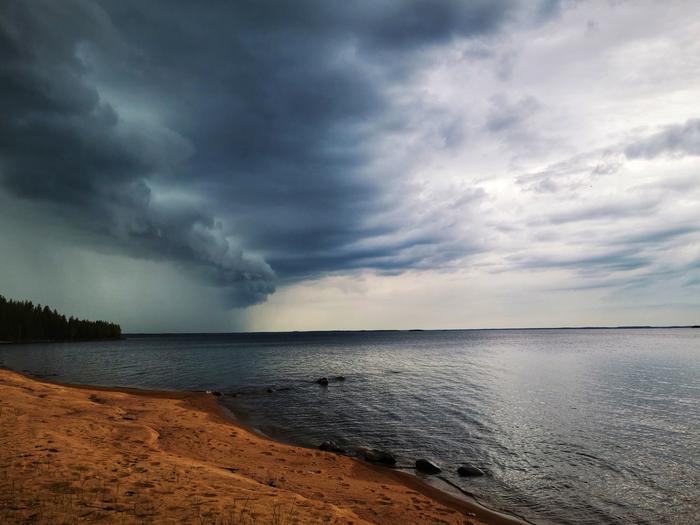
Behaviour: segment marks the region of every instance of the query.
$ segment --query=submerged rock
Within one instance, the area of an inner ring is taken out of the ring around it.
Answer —
[[[323,386],[327,386],[329,384],[329,380],[325,377],[323,377],[319,379],[315,382]]]
[[[469,465],[463,465],[458,468],[457,472],[460,476],[465,477],[471,477],[482,476],[485,474],[484,471],[476,467]]]
[[[336,376],[334,379],[337,381],[345,381],[346,378],[345,377],[341,375],[342,376]]]
[[[358,452],[367,462],[377,463],[387,465],[394,465],[396,461],[395,457],[389,452],[377,449],[367,448],[358,448]]]
[[[427,474],[436,474],[442,471],[440,467],[434,463],[426,459],[418,459],[415,464],[416,466],[416,470]]]
[[[320,450],[332,452],[337,453],[343,453],[346,451],[341,447],[334,441],[329,440],[323,442],[319,447]]]

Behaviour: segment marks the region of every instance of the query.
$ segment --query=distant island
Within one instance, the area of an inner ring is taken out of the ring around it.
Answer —
[[[35,305],[30,301],[9,300],[0,294],[0,342],[73,341],[107,339],[119,339],[121,335],[121,327],[117,324],[104,321],[93,321],[77,319],[72,316],[68,318],[47,306]]]

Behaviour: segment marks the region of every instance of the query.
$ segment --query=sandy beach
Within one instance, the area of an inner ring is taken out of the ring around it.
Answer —
[[[227,417],[213,396],[203,393],[181,392],[154,392],[69,386],[40,381],[4,369],[0,371],[0,523],[109,523],[294,524],[332,523],[345,524],[483,524],[516,523],[509,519],[437,490],[406,473],[367,464],[348,457],[279,443],[247,430]]]

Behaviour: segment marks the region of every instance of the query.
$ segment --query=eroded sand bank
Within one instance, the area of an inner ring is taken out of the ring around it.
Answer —
[[[293,524],[336,523],[340,524],[505,523],[509,520],[431,488],[406,474],[368,465],[348,457],[282,444],[256,435],[226,418],[212,396],[198,393],[161,393],[66,386],[38,381],[7,370],[0,370],[0,523],[93,523]]]

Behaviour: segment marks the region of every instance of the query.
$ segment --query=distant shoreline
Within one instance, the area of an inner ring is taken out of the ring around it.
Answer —
[[[304,330],[282,331],[249,331],[227,332],[124,332],[121,337],[138,336],[191,336],[214,335],[246,335],[269,334],[327,334],[340,333],[344,334],[353,333],[410,333],[433,332],[459,332],[482,331],[543,331],[566,330],[635,330],[700,329],[700,325],[672,325],[666,326],[644,325],[622,325],[620,326],[573,326],[551,327],[519,327],[497,328],[447,328],[425,329],[414,328],[408,329],[354,329]]]

